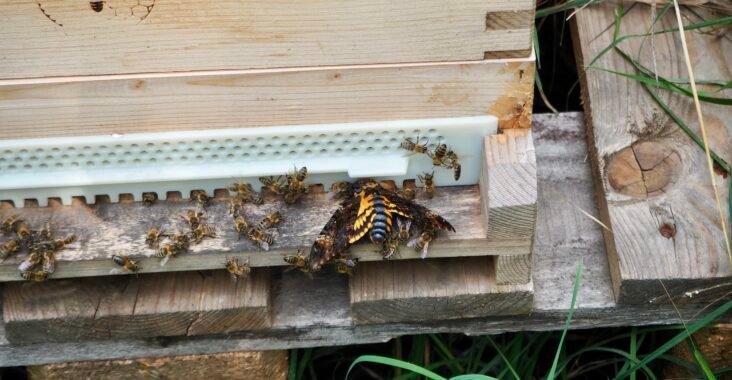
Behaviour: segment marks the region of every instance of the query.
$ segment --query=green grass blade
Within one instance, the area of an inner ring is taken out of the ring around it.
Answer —
[[[298,353],[297,355],[298,350],[296,349],[292,349],[291,351],[290,349],[289,367],[288,376],[288,380],[297,380],[297,367],[298,357],[297,359]]]
[[[458,359],[457,360],[450,350],[440,338],[435,334],[429,334],[430,339],[433,341],[437,349],[437,353],[441,355],[445,360],[449,360],[449,365],[452,371],[458,373],[465,373],[464,368]]]
[[[631,329],[630,346],[630,350],[629,348],[632,363],[636,363],[638,361],[637,354],[638,343],[637,340],[637,327],[634,325]],[[636,371],[632,371],[630,375],[630,380],[636,380]]]
[[[574,311],[576,307],[577,296],[579,292],[581,281],[581,277],[583,269],[583,258],[581,257],[578,262],[572,296],[570,308],[562,333],[558,347],[548,376],[547,377],[548,380],[553,380],[555,377],[562,346],[563,346],[565,338],[571,322]]]
[[[296,379],[302,379],[304,378],[305,370],[306,370],[311,357],[313,349],[312,348],[308,348],[303,350],[303,355],[298,367],[297,371],[297,375]]]
[[[655,350],[646,356],[628,370],[619,372],[615,378],[620,379],[627,377],[629,371],[637,370],[639,368],[646,365],[657,358],[662,355],[675,346],[703,327],[709,324],[727,312],[732,309],[732,299],[695,322],[688,325],[688,330],[685,330],[679,333],[660,347]]]
[[[484,375],[476,374],[467,374],[465,375],[461,375],[449,378],[451,379],[449,380],[499,380],[496,378]]]
[[[356,358],[347,371],[346,378],[347,379],[351,371],[357,364],[364,363],[372,363],[386,365],[404,369],[421,375],[432,380],[447,380],[446,378],[424,368],[404,361],[386,357],[374,355],[363,355]]]
[[[694,345],[693,350],[693,355],[696,361],[701,368],[707,380],[716,380],[716,376],[714,374],[707,361],[702,354]]]

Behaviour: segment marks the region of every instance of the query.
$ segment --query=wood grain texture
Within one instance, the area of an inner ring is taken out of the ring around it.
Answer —
[[[107,0],[101,12],[94,12],[86,1],[43,0],[36,2],[15,0],[2,2],[0,13],[6,17],[0,39],[0,49],[6,53],[0,59],[4,78],[26,78],[58,76],[286,67],[323,66],[380,63],[481,60],[485,51],[525,50],[531,46],[534,0],[496,0],[488,2],[477,0],[422,0],[406,3],[396,3],[386,0],[368,2],[331,0],[314,2],[257,0],[253,1],[230,0],[192,3],[157,0],[141,0],[137,1]]]
[[[531,132],[524,129],[506,129],[503,133],[485,138],[484,161],[480,183],[481,188],[483,211],[487,219],[487,239],[497,241],[506,239],[533,242],[536,223],[537,202],[536,157]],[[531,277],[531,254],[520,257],[507,257],[496,261],[497,284],[524,284],[529,282]]]
[[[270,310],[270,281],[269,268],[260,268],[250,276],[233,283],[225,271],[195,272],[110,278],[102,277],[77,280],[60,280],[37,284],[9,284],[3,288],[3,317],[7,332],[7,340],[14,343],[55,342],[101,339],[119,339],[158,336],[204,335],[266,328],[271,326]]]
[[[286,350],[276,350],[272,351],[252,351],[212,354],[208,355],[190,355],[156,358],[142,358],[134,360],[94,361],[63,363],[27,367],[29,378],[34,380],[53,379],[131,379],[146,378],[184,379],[194,380],[234,378],[245,380],[249,379],[256,380],[260,379],[283,380],[287,378],[288,370],[288,355]]]
[[[346,277],[322,272],[310,277],[294,270],[273,277],[273,325],[271,329],[222,336],[116,340],[16,345],[9,344],[4,338],[5,327],[0,320],[0,366],[26,365],[85,360],[123,359],[191,354],[202,354],[248,350],[264,350],[347,345],[384,342],[401,335],[447,332],[474,335],[497,334],[512,331],[537,331],[561,329],[570,306],[575,270],[580,258],[585,262],[578,302],[570,327],[574,329],[637,325],[675,324],[700,318],[707,305],[679,302],[680,315],[669,303],[618,305],[614,299],[607,258],[604,252],[601,228],[577,208],[597,216],[597,208],[593,199],[593,186],[581,113],[566,113],[557,115],[537,115],[534,120],[538,169],[539,203],[534,258],[536,262],[534,274],[535,294],[533,309],[531,315],[434,321],[427,324],[413,323],[397,323],[354,325],[351,321],[349,291]],[[670,293],[675,301],[689,297],[683,293]]]
[[[685,298],[692,302],[705,302],[725,295],[729,290],[732,268],[726,249],[703,150],[694,143],[652,99],[637,82],[602,71],[589,69],[582,72],[581,78],[587,125],[589,129],[590,153],[597,183],[597,195],[601,219],[612,230],[604,232],[616,297],[620,303],[646,303],[667,299],[663,284],[673,295],[703,289],[708,298]],[[577,60],[585,66],[612,42],[615,6],[603,3],[589,7],[576,15],[573,25]],[[694,31],[686,33],[697,81],[730,77],[732,69],[732,40]],[[702,106],[712,149],[728,162],[732,161],[732,108],[705,103]],[[687,73],[678,37],[674,32],[655,36],[655,54],[658,74],[668,78],[687,78]],[[641,4],[623,16],[619,35],[645,33],[650,29],[651,8]],[[700,133],[692,98],[661,91],[661,97],[696,133]],[[619,46],[647,67],[653,67],[651,41],[632,37]],[[595,64],[599,68],[634,74],[634,68],[612,49]],[[672,10],[666,14],[656,26],[658,30],[678,27]],[[717,186],[722,199],[727,199],[728,180],[717,176]],[[728,91],[718,95],[730,97]],[[725,219],[729,211],[724,207]]]
[[[533,298],[533,284],[518,286],[497,286],[494,265],[494,257],[476,257],[471,258],[373,262],[361,265],[355,270],[350,282],[350,294],[353,323],[358,324],[404,322],[417,322],[491,316],[527,314],[531,309]]]
[[[175,131],[370,121],[472,116],[490,114],[509,121],[516,118],[516,104],[527,104],[531,108],[534,68],[533,57],[467,63],[355,66],[282,70],[254,70],[232,73],[216,72],[155,75],[63,78],[0,82],[0,140],[67,136],[121,134],[162,131]]]
[[[217,238],[204,240],[200,245],[192,246],[190,253],[174,257],[164,266],[160,266],[155,250],[146,247],[144,235],[150,227],[168,224],[171,231],[188,229],[180,215],[195,206],[187,200],[177,201],[160,201],[148,208],[141,203],[102,203],[92,206],[81,205],[43,208],[0,209],[0,219],[17,213],[33,227],[41,226],[48,220],[55,226],[58,235],[76,234],[78,242],[58,254],[57,268],[52,278],[106,276],[115,266],[110,259],[113,254],[126,254],[140,259],[141,273],[222,269],[227,257],[236,256],[249,261],[252,267],[287,265],[282,257],[295,253],[299,247],[308,250],[316,236],[338,206],[338,201],[330,198],[322,191],[307,194],[299,204],[287,207],[280,199],[267,195],[263,206],[246,205],[243,212],[252,224],[274,210],[280,210],[284,221],[276,228],[274,245],[267,253],[256,247],[247,239],[238,239],[228,208],[228,199],[215,199],[206,212],[206,221],[217,228]],[[530,254],[531,242],[527,240],[488,240],[482,219],[478,186],[438,187],[433,199],[425,199],[420,196],[417,201],[445,217],[457,229],[455,233],[441,233],[430,247],[430,257],[502,255]],[[0,264],[0,281],[21,281],[17,266],[25,258],[23,254],[12,257]],[[363,243],[353,247],[350,252],[364,261],[380,261],[383,257],[371,243]],[[403,252],[400,259],[418,258],[421,253],[410,249]]]

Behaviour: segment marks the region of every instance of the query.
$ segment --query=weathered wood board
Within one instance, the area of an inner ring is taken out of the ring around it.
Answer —
[[[483,214],[487,221],[488,240],[522,240],[532,244],[536,226],[537,190],[536,157],[531,132],[527,129],[509,129],[500,134],[486,137],[484,152],[484,165],[482,169],[480,188],[483,205]],[[498,257],[495,263],[496,269],[496,282],[500,285],[529,283],[531,279],[531,254],[511,257],[505,256]]]
[[[513,285],[496,285],[495,257],[471,257],[469,258],[449,258],[430,260],[388,261],[366,263],[355,270],[350,282],[350,295],[353,323],[358,324],[404,322],[419,322],[507,315],[527,314],[531,309],[533,301],[533,284]]]
[[[70,78],[44,78],[32,80],[0,80],[0,140],[88,135],[128,134],[132,133],[254,127],[473,116],[489,114],[498,117],[500,128],[529,128],[533,96],[534,70],[533,57],[458,63],[409,64],[221,72],[163,74],[145,74],[130,76],[89,76]]]
[[[2,2],[3,28],[0,32],[0,65],[3,78],[31,78],[61,76],[236,69],[441,61],[482,60],[486,51],[492,56],[523,54],[528,57],[531,46],[531,28],[533,24],[535,0],[447,0],[423,0],[404,2],[381,0],[366,3],[354,0],[306,2],[297,1],[235,0],[187,2],[159,0],[105,0],[95,11],[87,1],[42,0],[37,1],[12,0]]]
[[[649,304],[619,305],[614,300],[611,280],[600,227],[579,209],[597,216],[581,113],[567,113],[556,115],[536,115],[533,130],[536,141],[539,204],[534,256],[535,266],[533,277],[535,288],[533,310],[531,315],[435,321],[426,324],[414,323],[395,323],[354,325],[351,318],[348,279],[343,276],[317,274],[311,281],[303,272],[291,271],[273,279],[273,324],[271,329],[219,336],[112,340],[14,345],[5,340],[6,328],[0,320],[0,366],[11,366],[87,360],[127,359],[227,352],[246,350],[267,350],[377,343],[402,335],[445,332],[475,335],[497,334],[512,331],[532,331],[557,330],[563,327],[571,301],[575,270],[579,260],[583,260],[584,268],[576,309],[569,327],[573,329],[637,325],[675,324],[696,319],[718,304],[689,304],[682,301],[690,296],[670,289],[671,296],[678,304],[678,310],[661,300]],[[700,288],[697,297],[713,294],[706,299],[711,302],[718,298],[714,291]]]
[[[53,379],[134,379],[138,378],[167,379],[228,379],[233,378],[245,380],[257,380],[261,379],[280,380],[286,380],[288,372],[288,355],[286,350],[275,350],[271,351],[251,351],[224,353],[205,355],[189,355],[158,358],[143,358],[132,360],[95,361],[75,362],[33,366],[27,368],[30,379],[36,380]]]
[[[141,273],[219,269],[223,268],[227,257],[237,256],[254,267],[286,265],[282,257],[295,253],[299,247],[308,251],[316,236],[340,203],[315,188],[299,204],[289,207],[273,195],[265,195],[265,202],[263,206],[245,205],[244,214],[250,223],[256,223],[273,210],[281,210],[284,221],[274,230],[275,242],[269,251],[262,251],[246,238],[239,239],[228,211],[228,199],[216,199],[206,212],[206,222],[217,227],[217,238],[204,240],[200,245],[192,246],[190,253],[171,258],[165,266],[161,266],[155,250],[146,247],[144,235],[150,227],[169,224],[169,230],[187,230],[186,222],[179,216],[196,205],[187,200],[173,201],[160,201],[148,208],[140,202],[128,203],[101,203],[91,206],[81,204],[46,208],[13,208],[0,210],[0,219],[16,213],[37,229],[49,220],[56,229],[58,237],[73,233],[79,241],[58,254],[58,266],[52,278],[84,277],[109,275],[115,266],[110,259],[113,254],[126,254],[140,259]],[[456,229],[456,233],[441,232],[430,246],[429,257],[501,255],[525,255],[530,253],[531,241],[522,240],[489,241],[481,212],[480,192],[477,186],[438,187],[433,199],[426,200],[419,190],[417,201],[445,217]],[[12,256],[0,265],[0,281],[21,281],[17,267],[26,254]],[[365,261],[381,261],[382,256],[376,246],[366,243],[352,247],[351,254]],[[406,248],[399,259],[417,258],[422,253]]]
[[[55,280],[43,283],[7,283],[3,289],[3,317],[8,341],[19,343],[78,341],[82,340],[140,338],[155,336],[190,336],[262,329],[271,327],[270,268],[257,268],[249,277],[233,282],[225,271],[190,272],[120,277],[103,277],[69,280]]]
[[[605,72],[586,68],[581,73],[583,99],[601,219],[610,229],[603,231],[617,300],[621,303],[645,303],[668,299],[664,285],[671,294],[689,293],[688,302],[707,302],[709,298],[692,297],[700,290],[712,299],[727,294],[732,272],[703,149],[696,145],[654,101],[638,82]],[[584,8],[572,18],[577,61],[584,67],[612,42],[615,7],[610,1]],[[696,80],[729,80],[732,68],[732,40],[701,30],[686,33]],[[650,69],[654,67],[652,54],[655,50],[658,75],[672,79],[688,78],[678,33],[655,34],[653,45],[647,38],[629,38],[618,46]],[[702,106],[711,148],[728,162],[732,162],[732,108],[703,102]],[[653,15],[649,6],[638,4],[623,16],[619,35],[642,34],[649,32]],[[696,133],[700,134],[692,98],[656,89],[661,97]],[[603,69],[635,74],[634,68],[615,51],[611,50],[594,65]],[[717,188],[723,200],[724,216],[729,221],[729,212],[725,204],[730,180],[717,175]],[[677,28],[672,8],[656,25],[657,30]],[[732,93],[727,90],[716,95],[729,97]]]

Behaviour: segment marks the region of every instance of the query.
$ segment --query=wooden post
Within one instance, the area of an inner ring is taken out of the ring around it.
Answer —
[[[487,221],[487,236],[489,240],[511,240],[524,241],[532,245],[536,223],[537,203],[536,159],[531,133],[529,129],[507,129],[501,134],[486,137],[485,142],[483,174],[480,183],[484,213]],[[515,256],[498,256],[496,262],[496,280],[498,284],[525,284],[531,280],[531,254]]]
[[[194,355],[154,358],[144,358],[131,360],[92,361],[63,363],[29,366],[28,370],[29,380],[59,379],[185,379],[189,380],[202,379],[218,379],[222,378],[282,380],[287,379],[288,369],[287,350],[278,351],[259,351],[224,353],[204,355]]]

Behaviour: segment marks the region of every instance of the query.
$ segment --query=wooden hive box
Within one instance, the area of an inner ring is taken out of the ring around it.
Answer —
[[[0,33],[0,68],[0,141],[11,140],[178,131],[494,115],[502,134],[486,136],[480,185],[439,188],[433,200],[419,200],[451,220],[459,232],[435,240],[429,257],[446,259],[417,261],[418,252],[404,248],[398,261],[383,262],[373,245],[360,245],[351,250],[363,262],[350,280],[353,323],[376,323],[528,313],[532,305],[531,256],[536,208],[536,165],[530,131],[534,68],[530,37],[535,1],[421,1],[402,4],[387,2],[328,1],[319,3],[218,1],[187,4],[157,0],[85,2],[46,1],[35,3],[12,1],[0,5],[7,21]],[[95,199],[77,199],[71,204],[49,199],[49,207],[35,207],[32,198],[24,205],[1,204],[0,218],[17,213],[36,226],[49,220],[80,237],[77,247],[61,252],[53,281],[30,286],[18,282],[18,256],[0,263],[0,281],[12,281],[3,288],[4,316],[10,342],[136,337],[155,335],[201,335],[271,327],[270,266],[284,266],[283,257],[309,245],[336,206],[316,183],[300,205],[286,209],[276,244],[270,252],[258,253],[248,241],[237,241],[233,228],[221,228],[218,240],[207,241],[189,255],[177,257],[163,267],[139,242],[148,225],[139,221],[172,218],[190,207],[187,193],[158,194],[161,201],[150,209],[141,205],[138,195],[101,194]],[[143,275],[109,278],[111,254],[122,253],[140,258]],[[230,255],[249,259],[255,275],[231,285],[220,269]],[[212,222],[226,227],[226,191],[221,188],[208,212]],[[264,207],[246,209],[253,219],[283,205],[267,194]],[[440,305],[441,313],[426,315],[417,311]],[[405,276],[414,279],[402,287],[394,280]],[[203,276],[196,271],[219,269]],[[17,39],[20,30],[28,37]]]

